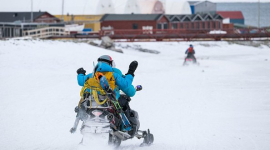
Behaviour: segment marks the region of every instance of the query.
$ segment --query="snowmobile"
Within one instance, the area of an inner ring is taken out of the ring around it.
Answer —
[[[77,113],[76,118],[74,125],[70,130],[71,133],[74,133],[76,131],[78,124],[80,120],[83,122],[80,130],[82,135],[89,133],[95,134],[104,133],[109,133],[108,144],[114,147],[120,147],[121,142],[136,137],[139,139],[143,139],[143,143],[139,146],[151,145],[154,141],[154,137],[152,133],[151,135],[149,128],[147,131],[138,130],[140,125],[138,113],[131,109],[129,113],[123,111],[116,98],[113,90],[109,86],[107,81],[105,77],[100,78],[100,82],[107,96],[98,95],[100,100],[105,100],[97,102],[93,96],[88,93],[85,93],[84,98],[80,106],[75,107],[75,112]],[[130,98],[124,94],[121,94],[121,96]]]
[[[197,61],[195,57],[193,55],[193,57],[190,55],[188,55],[185,59],[184,64],[183,62],[183,66],[187,66],[190,65],[195,64],[199,65],[199,63],[197,63]]]

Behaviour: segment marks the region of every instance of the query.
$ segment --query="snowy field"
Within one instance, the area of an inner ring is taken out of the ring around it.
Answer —
[[[130,104],[133,109],[139,112],[141,129],[150,129],[156,139],[151,147],[139,147],[142,140],[134,139],[123,142],[119,149],[128,150],[221,150],[270,150],[270,47],[262,46],[257,48],[231,44],[224,42],[197,42],[193,43],[200,66],[192,66],[186,67],[182,66],[185,57],[184,52],[190,43],[184,42],[180,43],[174,42],[167,43],[163,42],[147,43],[121,43],[121,45],[139,45],[143,47],[160,51],[159,55],[124,49],[124,54],[109,51],[94,47],[84,43],[79,43],[52,41],[38,41],[10,40],[8,41],[0,41],[0,93],[0,145],[2,150],[51,150],[98,149],[89,145],[79,145],[82,135],[78,131],[74,134],[70,134],[69,130],[73,125],[75,117],[74,108],[78,104],[80,88],[77,84],[76,75],[77,68],[84,67],[89,74],[93,69],[92,64],[101,55],[107,54],[112,56],[117,66],[123,73],[127,72],[129,63],[135,59],[140,63],[135,74],[134,85],[143,84],[143,90],[137,93]],[[100,149],[109,149],[106,139],[99,139],[92,145],[100,145]]]

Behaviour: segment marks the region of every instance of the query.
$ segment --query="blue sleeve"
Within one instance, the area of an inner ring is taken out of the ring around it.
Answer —
[[[126,95],[131,97],[135,95],[136,91],[133,85],[132,84],[133,80],[133,76],[131,75],[127,75],[124,77],[121,75],[117,73],[113,73],[115,80],[116,84]]]
[[[122,76],[123,75],[121,71],[120,70],[116,68],[112,68],[113,70],[113,72],[120,74]]]
[[[195,50],[193,48],[193,54],[195,54]]]
[[[188,48],[185,52],[186,55],[188,51]]]
[[[77,77],[78,84],[81,86],[84,86],[84,84],[87,78],[91,78],[92,77],[92,73],[91,73],[87,75],[79,74]]]

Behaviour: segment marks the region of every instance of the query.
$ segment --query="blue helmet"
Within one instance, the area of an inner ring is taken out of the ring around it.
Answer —
[[[193,45],[191,44],[188,46],[193,47]]]

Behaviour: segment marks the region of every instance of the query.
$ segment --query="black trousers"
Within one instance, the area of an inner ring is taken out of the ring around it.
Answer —
[[[118,100],[119,104],[122,108],[122,109],[130,122],[132,127],[132,130],[128,132],[131,136],[131,137],[135,137],[134,136],[137,132],[140,126],[140,125],[138,114],[136,111],[132,110],[131,109],[129,105],[130,99],[131,101],[130,97],[129,97],[125,95],[121,95]]]

